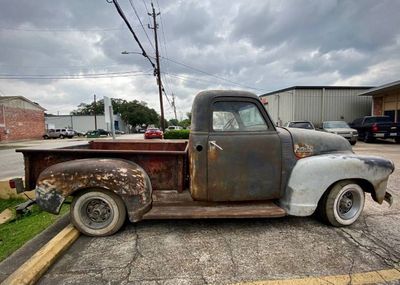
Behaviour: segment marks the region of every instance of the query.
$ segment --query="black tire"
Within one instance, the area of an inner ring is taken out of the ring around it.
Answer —
[[[88,236],[108,236],[113,234],[119,230],[125,222],[126,216],[126,209],[123,201],[117,194],[103,189],[88,189],[78,194],[73,200],[70,211],[71,220],[75,227],[82,233]]]
[[[60,135],[59,137],[60,139],[64,139],[64,135]]]
[[[366,133],[364,137],[364,141],[365,143],[369,143],[374,141],[374,137],[369,133]]]
[[[400,138],[395,138],[395,142],[399,144],[400,142]]]
[[[365,202],[365,195],[363,189],[357,184],[351,181],[340,181],[324,194],[319,203],[317,210],[318,217],[325,223],[337,227],[348,226],[354,223],[360,216],[363,210]]]
[[[48,135],[44,135],[43,138],[44,139],[46,140],[49,139]]]
[[[357,141],[350,141],[350,144],[354,146],[355,145]]]

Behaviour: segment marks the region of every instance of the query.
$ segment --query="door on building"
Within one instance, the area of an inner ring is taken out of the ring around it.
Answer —
[[[396,111],[394,110],[385,110],[384,113],[385,116],[389,116],[390,117],[392,122],[395,122],[395,115]]]

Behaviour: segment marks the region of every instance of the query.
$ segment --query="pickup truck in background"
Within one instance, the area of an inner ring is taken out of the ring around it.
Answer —
[[[400,143],[400,123],[393,122],[389,116],[366,116],[361,118],[355,119],[350,125],[350,127],[356,129],[358,132],[358,137],[366,142],[373,142],[376,138],[385,139],[395,139],[396,143]]]
[[[99,140],[77,146],[55,149],[21,149],[16,151],[23,153],[25,162],[25,186],[20,178],[13,179],[18,192],[36,189],[36,203],[45,211],[58,214],[63,203],[68,196],[73,196],[70,213],[72,223],[84,234],[92,236],[105,236],[119,231],[127,216],[132,223],[148,219],[239,218],[270,218],[287,216],[311,216],[315,211],[322,221],[333,226],[347,226],[355,222],[363,210],[366,193],[370,194],[373,200],[381,204],[383,201],[392,202],[391,194],[386,191],[387,180],[394,169],[394,162],[380,157],[355,155],[348,141],[343,137],[328,133],[297,129],[276,128],[273,122],[257,96],[251,93],[238,91],[206,91],[198,94],[193,101],[191,131],[189,141]]]

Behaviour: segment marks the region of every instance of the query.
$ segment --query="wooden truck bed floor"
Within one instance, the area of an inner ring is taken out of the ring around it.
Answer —
[[[239,202],[209,202],[193,201],[188,190],[187,190],[182,193],[178,193],[177,191],[153,191],[153,202],[152,209],[143,216],[143,219],[187,219],[210,218],[274,218],[286,216],[285,210],[276,205],[273,201],[261,201]]]

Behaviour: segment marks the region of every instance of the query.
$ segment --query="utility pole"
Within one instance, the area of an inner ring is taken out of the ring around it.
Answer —
[[[94,94],[94,116],[95,130],[97,130],[97,124],[96,109],[97,106],[96,101],[96,94]]]
[[[160,15],[160,13],[156,14],[155,9],[153,3],[151,3],[152,9],[152,13],[148,13],[148,15],[153,17],[153,26],[152,28],[149,24],[148,27],[149,29],[153,29],[154,31],[156,55],[156,68],[155,72],[156,72],[158,88],[159,92],[160,107],[161,111],[160,126],[163,132],[164,130],[165,132],[164,119],[163,99],[162,96],[162,86],[160,72],[160,67],[159,56],[158,45],[157,30],[158,26],[156,22],[156,16]]]
[[[173,92],[172,95],[172,104],[174,112],[175,120],[177,120],[177,116],[175,102],[175,96]]]

